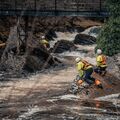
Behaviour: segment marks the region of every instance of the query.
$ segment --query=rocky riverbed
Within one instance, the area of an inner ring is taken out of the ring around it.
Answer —
[[[49,120],[57,119],[64,120],[77,120],[75,119],[82,120],[80,119],[87,120],[85,119],[92,120],[108,120],[106,119],[119,120],[120,118],[120,107],[119,90],[120,92],[119,85],[119,80],[116,79],[116,82],[113,81],[115,80],[111,77],[107,78],[107,75],[105,78],[101,78],[104,88],[103,90],[95,88],[94,87],[89,90],[89,95],[84,94],[84,93],[76,95],[70,94],[68,90],[70,86],[70,84],[73,80],[76,74],[76,70],[72,67],[68,67],[61,70],[52,71],[52,70],[48,71],[45,73],[40,73],[35,75],[31,75],[30,77],[22,79],[23,78],[17,79],[12,79],[8,81],[1,82],[0,87],[0,104],[1,106],[0,110],[1,112],[0,117],[5,119],[6,120]],[[117,82],[117,85],[115,84]]]
[[[72,18],[69,19],[65,17],[63,19],[67,21],[66,25],[75,26],[74,29],[76,30],[68,31],[65,26],[65,29],[63,24],[58,24],[61,18],[56,20],[57,28],[55,24],[50,25],[55,27],[54,32],[47,31],[46,37],[50,39],[52,34],[52,40],[50,40],[50,51],[46,50],[43,46],[39,45],[38,37],[30,40],[28,45],[28,49],[27,54],[19,54],[15,53],[16,49],[16,42],[17,38],[16,33],[11,31],[16,31],[16,26],[12,27],[10,34],[7,40],[13,42],[12,47],[12,53],[8,43],[5,48],[1,49],[1,53],[4,53],[2,57],[3,62],[0,67],[1,68],[0,77],[0,116],[1,120],[120,120],[120,89],[119,85],[120,81],[119,77],[120,73],[119,74],[120,69],[119,67],[120,63],[119,58],[119,54],[115,56],[108,58],[108,73],[103,77],[98,75],[94,73],[93,76],[98,79],[100,79],[103,85],[104,89],[103,90],[96,88],[93,84],[88,90],[90,94],[86,94],[84,91],[80,94],[74,95],[69,92],[70,85],[73,81],[77,73],[75,68],[75,64],[74,59],[79,56],[87,60],[94,65],[96,64],[95,59],[94,49],[96,45],[95,41],[100,29],[102,24],[94,21],[76,18],[72,19]],[[44,19],[38,24],[40,25],[45,22]],[[48,26],[42,26],[41,29],[45,29]],[[48,23],[55,18],[51,18],[50,21],[45,21]],[[42,33],[36,33],[41,36]],[[31,32],[29,37],[31,38]],[[16,40],[11,40],[14,38]],[[76,43],[74,42],[80,40]],[[2,64],[5,63],[5,65]]]

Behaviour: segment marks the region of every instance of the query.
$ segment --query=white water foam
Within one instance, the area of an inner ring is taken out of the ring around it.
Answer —
[[[115,106],[120,107],[120,98],[119,100],[120,93],[116,94],[113,94],[106,96],[96,98],[95,100],[99,100],[104,101],[112,102]]]
[[[53,97],[58,100],[58,99],[65,100],[73,100],[80,99],[80,96],[77,96],[72,94],[69,94],[60,96],[56,97]]]
[[[97,38],[98,34],[99,35],[101,28],[101,26],[95,26],[91,27],[80,33],[83,34],[84,34],[92,36],[96,38]]]
[[[56,32],[57,38],[54,38],[54,41],[50,41],[50,45],[52,48],[57,41],[62,40],[72,41],[76,38],[74,37],[79,33],[75,32],[72,33],[68,32]]]
[[[33,107],[28,109],[28,111],[24,113],[17,118],[17,120],[23,120],[24,118],[28,118],[35,113],[42,111],[47,111],[49,109],[45,107],[41,107],[35,106]]]
[[[96,98],[95,100],[99,100],[106,101],[114,99],[118,99],[118,98],[120,95],[120,93],[116,93],[118,94],[113,94],[109,95]]]

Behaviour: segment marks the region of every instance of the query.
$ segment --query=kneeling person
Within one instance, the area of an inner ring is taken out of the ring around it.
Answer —
[[[87,61],[83,60],[80,58],[76,58],[75,62],[76,60],[76,65],[78,72],[80,78],[79,78],[82,84],[82,81],[84,81],[90,85],[95,83],[99,88],[102,88],[102,85],[100,81],[95,79],[95,78],[92,77],[93,70],[93,66],[89,63]]]
[[[50,48],[50,44],[49,43],[45,38],[45,36],[42,36],[42,40],[40,40],[40,43],[47,49],[49,49]]]
[[[97,64],[97,69],[96,67],[95,72],[101,75],[105,75],[106,73],[107,64],[106,61],[106,56],[102,54],[102,50],[100,49],[98,49],[97,52],[96,60]]]

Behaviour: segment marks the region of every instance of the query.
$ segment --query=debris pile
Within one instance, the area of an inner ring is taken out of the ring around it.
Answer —
[[[1,58],[0,70],[3,71],[3,70],[11,73],[20,73],[24,70],[26,71],[33,72],[37,70],[41,70],[42,69],[59,63],[59,60],[58,60],[52,56],[51,55],[40,43],[31,37],[32,33],[31,32],[27,40],[27,45],[26,42],[20,43],[20,41],[17,34],[17,26],[15,26],[11,28],[10,33],[8,39],[6,43],[6,47],[5,47],[3,52]]]

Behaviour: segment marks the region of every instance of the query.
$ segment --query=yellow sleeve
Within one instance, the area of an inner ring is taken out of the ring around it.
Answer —
[[[79,62],[77,65],[77,69],[79,73],[79,76],[82,77],[83,77],[84,73],[85,72],[81,69],[85,66],[84,65],[82,62]]]
[[[100,66],[102,61],[102,56],[97,56],[96,62],[97,60],[97,66]]]
[[[46,40],[42,40],[41,43],[44,44],[48,44],[48,41]]]

